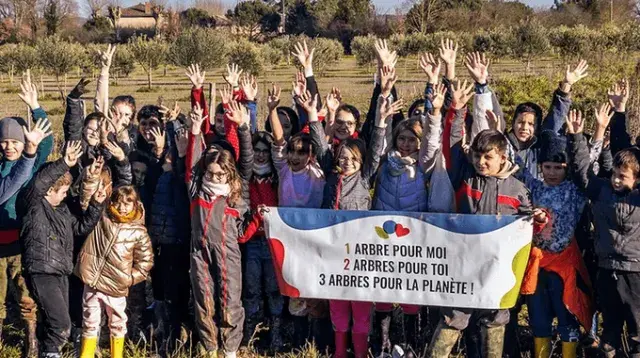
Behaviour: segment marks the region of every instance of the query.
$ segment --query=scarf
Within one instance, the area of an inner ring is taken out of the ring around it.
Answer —
[[[212,197],[223,196],[229,196],[231,190],[229,184],[219,184],[213,183],[209,181],[203,180],[202,183],[201,188],[204,193]]]
[[[254,162],[253,168],[253,172],[258,175],[260,176],[264,176],[271,173],[272,169],[272,165],[268,162],[263,164],[258,164]]]
[[[343,141],[335,137],[333,139],[333,143],[334,147],[336,147]],[[358,139],[359,137],[359,133],[360,132],[356,131],[348,138],[354,139]]]
[[[121,215],[116,208],[114,204],[109,206],[108,213],[109,217],[115,222],[120,223],[130,223],[141,219],[143,213],[138,208],[125,215]]]
[[[402,157],[398,150],[392,150],[388,152],[387,158],[390,170],[392,176],[399,176],[406,172],[411,179],[415,179],[416,169],[416,165],[418,157],[418,152],[412,154],[406,157]]]

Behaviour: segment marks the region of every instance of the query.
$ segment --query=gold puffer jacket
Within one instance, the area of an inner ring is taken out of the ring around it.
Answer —
[[[93,288],[114,297],[122,297],[127,296],[130,287],[145,280],[153,265],[153,253],[150,239],[144,224],[144,211],[137,220],[130,223],[119,223],[112,221],[106,213],[85,242],[79,254],[74,272],[84,283]],[[140,202],[138,207],[143,208]]]

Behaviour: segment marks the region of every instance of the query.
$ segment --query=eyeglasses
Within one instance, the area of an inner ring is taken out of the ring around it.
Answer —
[[[227,173],[223,172],[217,172],[215,173],[208,171],[206,172],[205,173],[204,178],[210,181],[212,181],[215,177],[216,181],[221,181],[225,178],[227,177]]]
[[[335,124],[338,126],[343,126],[351,128],[351,127],[355,127],[356,123],[351,121],[347,121],[340,119],[336,119]]]

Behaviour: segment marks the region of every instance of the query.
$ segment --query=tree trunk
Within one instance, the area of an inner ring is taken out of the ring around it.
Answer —
[[[166,77],[167,75],[167,65],[164,65],[163,76]]]
[[[56,75],[56,83],[60,96],[61,103],[63,108],[65,108],[65,101],[63,89],[61,88],[60,83],[59,75],[57,73]]]
[[[40,79],[41,95],[44,95],[44,90],[45,92],[44,85],[43,75],[41,72],[40,77]]]
[[[148,77],[148,89],[151,90],[152,88],[152,72],[150,68],[148,72],[147,71]]]
[[[10,68],[10,75],[9,73],[10,80],[10,84],[13,85],[14,81],[14,72],[15,68],[13,64],[12,64]]]

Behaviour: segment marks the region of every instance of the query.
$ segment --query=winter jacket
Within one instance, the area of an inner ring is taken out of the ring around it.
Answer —
[[[325,181],[324,174],[318,163],[314,162],[308,164],[306,168],[297,173],[292,171],[288,164],[286,159],[287,153],[287,144],[285,143],[281,146],[274,144],[272,147],[272,159],[275,167],[278,173],[279,183],[279,196],[278,201],[280,206],[287,207],[296,207],[319,208],[322,204]]]
[[[74,272],[85,284],[92,288],[114,297],[123,297],[128,295],[129,287],[144,281],[148,275],[153,265],[153,252],[150,240],[144,224],[144,209],[140,209],[143,211],[132,223],[118,223],[112,220],[107,213],[103,214],[101,219],[85,242],[78,256]],[[143,208],[142,204],[138,203],[139,207]]]
[[[345,176],[337,173],[333,167],[333,152],[325,139],[323,127],[321,123],[317,121],[310,123],[310,131],[312,140],[317,148],[320,148],[320,163],[328,163],[323,169],[324,173],[328,174],[326,183],[323,194],[322,208],[330,209],[349,210],[369,210],[371,207],[371,199],[370,190],[379,166],[384,136],[386,128],[374,127],[370,146],[366,153],[361,153],[365,159],[360,171],[350,176]]]
[[[3,255],[12,254],[18,254],[20,250],[19,245],[10,248],[1,246],[4,244],[17,243],[19,230],[22,222],[16,212],[16,203],[19,192],[17,192],[6,201],[0,205],[0,251]],[[25,187],[31,178],[33,173],[37,172],[46,161],[52,150],[53,146],[53,136],[48,136],[42,140],[38,147],[36,154],[35,162],[31,173],[22,186]],[[4,159],[0,163],[0,178],[5,178],[13,172],[13,167],[21,161],[11,161]],[[36,108],[32,113],[34,122],[48,117],[42,108]]]
[[[45,199],[46,194],[55,182],[70,169],[62,158],[54,162],[48,164],[39,171],[33,181],[25,190],[20,199],[19,212],[24,221],[20,234],[20,239],[23,252],[22,262],[27,273],[32,274],[71,275],[73,268],[73,243],[74,235],[87,235],[99,221],[103,209],[103,205],[93,201],[81,217],[74,216],[70,211],[65,201],[55,208]]]
[[[539,145],[536,137],[543,130],[550,130],[558,134],[562,134],[561,132],[565,119],[568,114],[572,102],[568,94],[563,92],[558,88],[554,93],[551,107],[546,118],[540,123],[539,117],[536,121],[536,127],[534,135],[527,143],[521,143],[516,137],[512,129],[506,136],[516,156],[517,155],[533,177],[543,180],[542,174],[538,167]],[[518,114],[516,112],[514,116],[514,122]]]
[[[586,139],[582,134],[568,135],[568,150],[575,175],[574,179],[578,187],[585,191],[587,198],[591,200],[595,230],[595,250],[598,260],[598,266],[605,269],[640,272],[640,210],[636,211],[640,205],[640,191],[637,187],[630,191],[616,192],[613,188],[609,179],[598,178],[589,171],[590,158]]]
[[[148,222],[149,233],[154,243],[163,244],[179,244],[188,243],[191,235],[189,208],[189,198],[187,189],[184,183],[184,176],[172,171],[166,171],[161,176],[158,181],[153,199],[151,218],[150,224]]]
[[[26,153],[23,152],[23,155],[11,169],[7,176],[0,177],[0,205],[7,201],[16,194],[29,179],[32,175],[33,168],[36,161],[36,155],[30,156]]]

